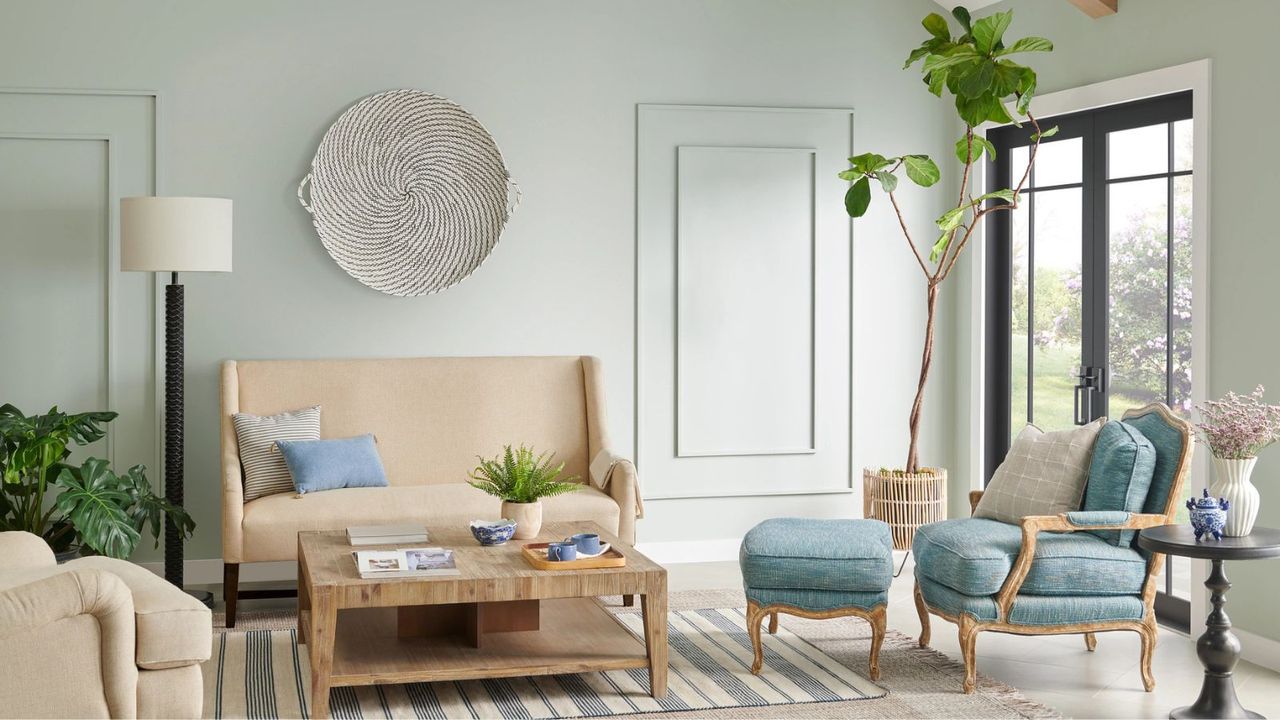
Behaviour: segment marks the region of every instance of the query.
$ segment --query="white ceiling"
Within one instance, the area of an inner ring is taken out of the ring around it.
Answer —
[[[972,11],[994,4],[1000,0],[934,0],[940,5],[949,10],[958,5],[963,5],[968,9]]]

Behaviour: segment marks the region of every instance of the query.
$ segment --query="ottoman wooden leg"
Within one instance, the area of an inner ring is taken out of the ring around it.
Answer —
[[[882,605],[873,609],[867,618],[871,626],[872,634],[872,639],[869,660],[869,675],[871,680],[878,680],[880,676],[879,655],[885,635],[887,617],[886,606]]]
[[[765,613],[755,602],[749,602],[747,609],[747,629],[752,644],[754,657],[751,672],[759,675],[763,665],[763,648],[761,634],[761,626]]]

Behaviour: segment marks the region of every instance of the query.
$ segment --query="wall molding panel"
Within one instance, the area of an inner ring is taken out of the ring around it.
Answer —
[[[852,147],[852,111],[837,109],[775,108],[641,104],[637,109],[636,460],[645,478],[647,500],[852,493],[851,229],[839,203],[846,185],[837,178]]]

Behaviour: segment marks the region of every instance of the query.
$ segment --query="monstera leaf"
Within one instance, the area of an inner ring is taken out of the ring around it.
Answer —
[[[124,560],[134,551],[140,539],[140,534],[126,510],[133,500],[122,486],[121,479],[110,469],[106,460],[91,457],[79,468],[67,467],[62,469],[57,478],[57,484],[63,488],[56,500],[57,509],[74,525],[84,544],[100,554]]]
[[[196,524],[183,509],[155,493],[145,474],[145,467],[141,465],[134,465],[123,475],[118,476],[120,489],[128,495],[129,500],[125,507],[128,515],[135,529],[140,532],[147,527],[155,540],[155,546],[159,547],[159,538],[164,526],[164,521],[166,516],[174,522],[184,538],[191,538]]]

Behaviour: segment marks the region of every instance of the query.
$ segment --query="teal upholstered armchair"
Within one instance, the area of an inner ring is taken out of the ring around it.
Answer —
[[[922,626],[920,646],[928,646],[931,614],[957,624],[965,667],[964,692],[973,693],[976,675],[975,642],[978,632],[989,631],[1019,634],[1084,634],[1087,650],[1094,650],[1095,632],[1134,631],[1141,637],[1141,671],[1146,691],[1154,690],[1151,661],[1156,639],[1154,607],[1156,579],[1164,563],[1163,556],[1136,548],[1136,530],[1171,523],[1190,463],[1194,439],[1190,425],[1159,403],[1126,412],[1122,422],[1144,435],[1155,448],[1155,468],[1141,512],[1083,511],[1023,518],[1019,526],[981,518],[954,519],[922,526],[912,542],[916,560],[915,599]],[[1096,531],[1130,531],[1112,543]],[[982,491],[974,491],[969,498],[975,508]],[[1089,482],[1107,482],[1107,477],[1090,477]]]

